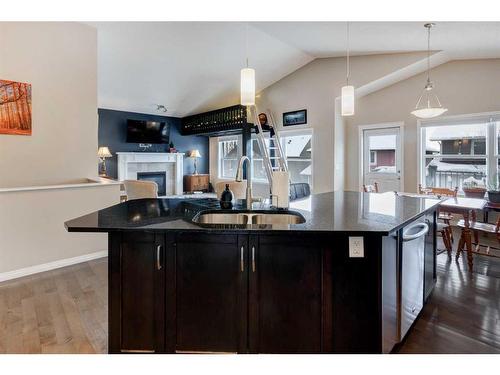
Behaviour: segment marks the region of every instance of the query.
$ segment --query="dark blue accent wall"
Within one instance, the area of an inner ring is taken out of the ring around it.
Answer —
[[[116,152],[143,152],[138,143],[126,143],[127,119],[155,121],[160,121],[167,122],[170,126],[170,140],[174,145],[178,151],[184,153],[192,149],[198,149],[203,157],[198,162],[198,173],[208,173],[209,169],[209,138],[205,136],[183,136],[180,134],[181,124],[180,118],[165,116],[161,116],[128,112],[104,109],[98,109],[99,118],[98,123],[98,142],[99,146],[108,146],[114,157],[106,159],[107,174],[112,177],[117,178],[117,157]],[[154,144],[145,151],[149,152],[168,152],[168,145],[164,144]],[[184,158],[184,174],[190,174],[194,172],[193,159]]]

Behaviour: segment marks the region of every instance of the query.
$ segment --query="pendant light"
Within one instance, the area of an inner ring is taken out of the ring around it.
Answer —
[[[417,117],[425,119],[432,118],[439,116],[447,111],[447,108],[444,108],[436,95],[433,90],[434,89],[434,85],[430,78],[430,38],[431,28],[436,25],[433,23],[427,23],[423,26],[427,29],[428,34],[427,63],[427,81],[422,93],[419,98],[415,107],[415,109],[411,113]]]
[[[347,24],[347,52],[346,57],[347,55],[346,62],[346,85],[341,88],[341,116],[354,116],[354,102],[355,98],[354,93],[354,86],[350,85],[349,84],[350,68],[349,51],[350,44],[349,33],[349,21]]]
[[[248,24],[246,24],[246,68],[241,69],[240,76],[240,95],[241,105],[248,106],[255,105],[255,69],[249,68],[248,61]]]

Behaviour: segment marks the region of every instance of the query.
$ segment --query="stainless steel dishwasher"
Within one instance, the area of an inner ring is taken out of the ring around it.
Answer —
[[[403,339],[423,307],[424,295],[423,289],[424,287],[424,260],[425,236],[429,230],[429,226],[425,221],[425,217],[421,217],[404,227],[402,231],[401,242],[401,294],[400,327],[400,340]]]

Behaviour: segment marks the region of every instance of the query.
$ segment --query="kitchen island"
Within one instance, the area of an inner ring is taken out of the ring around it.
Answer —
[[[65,222],[69,232],[109,232],[109,353],[154,352],[159,353],[210,352],[265,353],[389,353],[405,337],[434,287],[436,246],[436,212],[439,200],[417,197],[399,196],[393,193],[375,194],[339,191],[314,195],[291,204],[290,210],[277,210],[256,202],[250,211],[236,207],[231,210],[221,210],[217,201],[212,199],[143,199],[126,202]]]

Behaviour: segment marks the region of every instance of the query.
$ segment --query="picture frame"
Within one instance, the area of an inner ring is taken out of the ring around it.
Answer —
[[[307,112],[306,108],[301,110],[293,111],[283,113],[283,126],[285,127],[289,126],[302,125],[307,124]]]
[[[32,132],[32,91],[31,84],[27,83],[0,79],[0,134],[19,135],[31,136]]]

